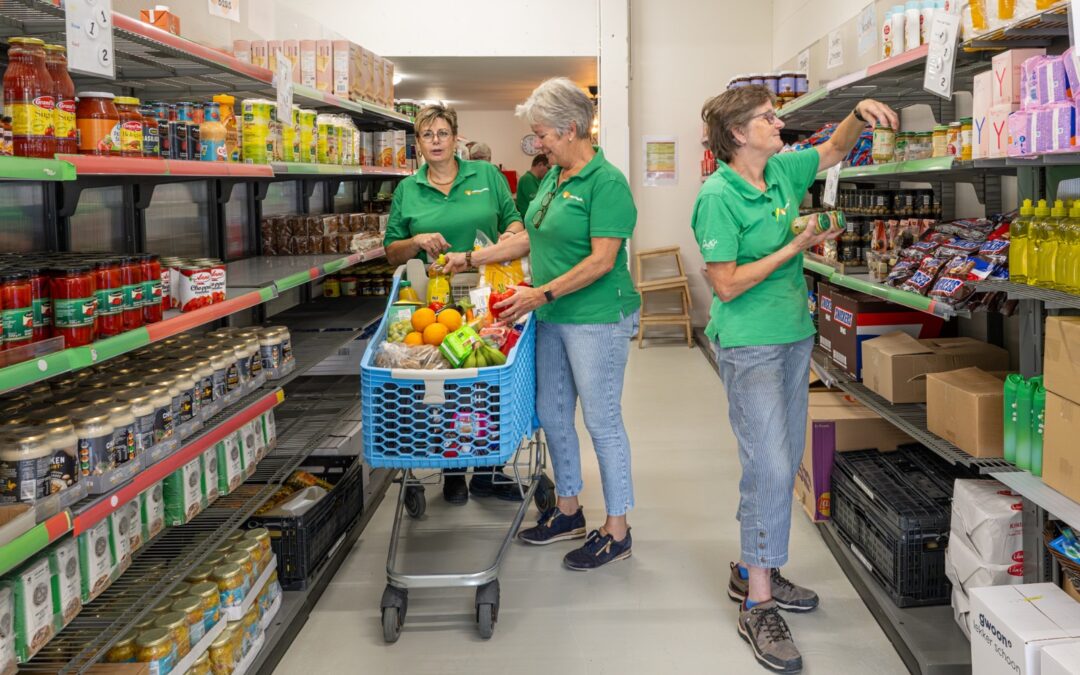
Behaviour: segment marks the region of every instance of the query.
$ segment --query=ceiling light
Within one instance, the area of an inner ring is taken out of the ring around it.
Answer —
[[[399,72],[395,72],[393,79],[393,83],[395,86],[401,83],[405,77],[404,75]]]

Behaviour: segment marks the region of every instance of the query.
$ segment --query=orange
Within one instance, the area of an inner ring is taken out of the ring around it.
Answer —
[[[414,331],[407,334],[403,340],[404,344],[411,346],[419,346],[424,344],[423,333],[416,331]]]
[[[445,309],[437,314],[437,322],[445,326],[446,326],[449,332],[453,332],[459,329],[462,324],[462,316],[456,309]]]
[[[423,340],[425,344],[436,346],[440,345],[448,334],[447,327],[439,323],[432,323],[425,328],[423,332]]]
[[[435,312],[429,308],[424,307],[416,310],[413,314],[411,320],[414,330],[422,332],[430,325],[436,322]]]

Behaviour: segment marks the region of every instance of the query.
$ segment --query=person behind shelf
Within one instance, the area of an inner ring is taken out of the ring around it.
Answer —
[[[524,218],[529,206],[539,192],[539,185],[549,168],[548,157],[543,153],[538,153],[532,160],[531,168],[523,174],[518,183],[515,201],[520,214]],[[507,230],[511,235],[516,232],[512,230]]]
[[[458,126],[457,112],[452,108],[437,104],[424,106],[416,115],[414,127],[419,149],[426,161],[415,174],[404,179],[394,191],[384,241],[388,262],[399,266],[415,256],[432,263],[441,253],[472,251],[477,233],[482,232],[493,242],[512,225],[520,226],[520,219],[505,179],[496,167],[488,162],[466,160],[456,157]],[[491,474],[500,472],[502,467],[477,467],[467,487],[463,471],[446,471],[443,486],[444,499],[453,504],[466,504],[470,492],[475,496],[493,496],[510,501],[521,501],[521,493],[512,479],[502,474],[494,481]]]
[[[630,445],[621,412],[621,397],[631,334],[641,301],[628,272],[626,244],[636,226],[637,212],[627,179],[589,139],[594,106],[584,92],[567,78],[555,78],[542,83],[516,112],[528,122],[553,165],[540,184],[539,195],[527,208],[525,230],[490,247],[470,254],[450,254],[447,268],[460,271],[481,264],[512,260],[530,254],[534,287],[519,286],[512,297],[496,305],[511,322],[535,310],[536,328],[536,411],[549,445],[556,480],[557,505],[541,514],[536,526],[520,531],[517,537],[527,544],[541,545],[585,537],[584,545],[566,554],[563,564],[574,570],[590,570],[630,556],[632,541],[626,513],[634,506]],[[575,427],[575,412],[579,399],[599,463],[607,516],[604,525],[586,535],[586,519],[578,498],[583,488],[579,440]]]
[[[490,147],[487,143],[479,142],[475,142],[468,146],[469,148],[469,158],[474,161],[481,161],[492,162],[492,152]]]
[[[851,151],[865,125],[879,123],[898,129],[897,114],[886,105],[870,99],[860,101],[824,144],[807,150],[778,154],[784,145],[779,132],[784,126],[774,109],[775,96],[762,85],[729,90],[706,101],[702,110],[710,149],[717,158],[718,168],[702,185],[692,213],[691,226],[706,263],[708,278],[715,295],[706,334],[711,340],[728,399],[728,416],[737,441],[742,471],[737,518],[740,524],[741,560],[730,564],[729,597],[741,603],[737,626],[759,662],[775,672],[796,672],[802,668],[802,657],[779,610],[802,612],[815,609],[820,601],[814,592],[796,585],[780,574],[780,568],[787,563],[794,480],[803,455],[808,403],[808,377],[815,330],[807,308],[802,263],[803,251],[839,235],[841,231],[818,233],[812,227],[795,236],[789,228],[818,172],[837,164]]]

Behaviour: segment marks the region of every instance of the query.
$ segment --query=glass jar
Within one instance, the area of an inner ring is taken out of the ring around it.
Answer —
[[[53,119],[54,135],[57,153],[75,154],[78,149],[78,141],[76,123],[76,111],[75,86],[68,72],[65,45],[48,44],[44,46],[46,54],[46,65],[53,82],[54,112]]]
[[[933,131],[927,131],[925,132],[919,132],[918,136],[919,140],[919,157],[916,159],[927,159],[933,156]]]
[[[25,271],[11,269],[0,272],[0,315],[2,322],[3,349],[13,349],[30,344],[33,339],[33,293],[28,274]]]
[[[193,585],[205,582],[209,579],[213,571],[212,566],[204,564],[194,567],[185,578],[185,581]]]
[[[209,649],[200,655],[185,675],[211,675],[212,673],[211,659]]]
[[[181,612],[169,611],[159,616],[154,623],[155,627],[170,631],[176,648],[177,659],[181,659],[189,653],[191,648],[190,635],[188,629],[187,616]]]
[[[48,435],[51,452],[50,472],[51,490],[53,494],[76,484],[79,478],[78,463],[78,438],[70,421],[65,417],[37,425]]]
[[[206,633],[201,599],[189,594],[175,600],[172,605],[172,610],[185,616],[190,643],[190,647],[194,648]]]
[[[144,296],[145,290],[142,268],[139,259],[135,257],[127,256],[120,259],[121,286],[124,298],[124,308],[122,314],[123,327],[125,331],[131,330],[140,327],[144,324],[143,311]]]
[[[95,337],[100,338],[109,337],[120,334],[124,330],[123,323],[124,296],[121,279],[121,267],[119,261],[115,259],[104,259],[95,261],[92,265],[95,287],[96,298],[95,313]]]
[[[116,395],[117,399],[130,405],[134,421],[133,425],[135,453],[141,455],[149,451],[154,446],[154,431],[155,409],[149,390],[141,387],[133,388],[120,388]]]
[[[960,159],[964,161],[971,161],[973,154],[973,118],[969,117],[965,117],[960,119]]]
[[[235,543],[233,549],[236,552],[243,552],[248,554],[251,558],[254,572],[253,573],[256,578],[264,570],[269,559],[265,556],[264,551],[258,541],[254,539],[244,537]]]
[[[50,282],[43,268],[34,266],[28,266],[23,269],[29,276],[33,313],[32,341],[37,342],[50,338],[52,334],[52,310]]]
[[[134,459],[137,453],[135,442],[135,417],[130,403],[123,401],[116,401],[105,407],[110,416],[110,423],[113,427],[112,447],[116,465],[122,465]]]
[[[163,309],[162,298],[163,294],[160,258],[157,254],[142,254],[138,256],[143,279],[143,316],[145,325],[161,321],[163,317]]]
[[[123,637],[110,648],[105,657],[105,661],[109,663],[133,663],[136,659],[136,649],[135,645],[137,633],[132,632]]]
[[[108,92],[86,91],[78,93],[78,102],[76,108],[76,122],[79,154],[107,156],[118,153],[116,146],[120,137],[114,138],[114,132],[120,124],[120,116],[115,104],[115,95]]]
[[[4,427],[0,437],[0,504],[23,503],[32,504],[51,495],[51,468],[52,449],[48,435],[42,428],[30,426]]]
[[[258,603],[254,603],[244,615],[242,620],[243,632],[243,639],[246,646],[245,652],[250,651],[257,642],[260,634],[260,607]]]
[[[54,133],[54,85],[47,66],[43,40],[34,38],[14,37],[9,39],[8,65],[3,78],[3,99],[6,112],[12,117],[13,150],[14,156],[44,158],[53,158],[56,148]]]
[[[241,392],[249,379],[248,370],[248,348],[246,343],[242,342],[227,342],[227,348],[232,348],[233,352],[231,359],[226,352],[225,356],[232,361],[226,371],[226,387],[228,393]]]
[[[244,571],[240,566],[234,563],[225,562],[214,569],[214,579],[219,591],[220,603],[223,608],[240,607],[246,595],[247,590]]]
[[[163,673],[168,673],[172,671],[179,657],[178,650],[174,635],[170,630],[155,627],[140,633],[136,641],[137,656],[136,661],[140,663],[147,663],[152,672]]]
[[[224,630],[213,642],[210,646],[209,650],[212,672],[216,675],[225,675],[233,672],[235,665],[239,660],[239,655],[234,653],[232,637],[229,631]]]
[[[946,135],[946,155],[959,158],[961,149],[960,146],[961,122],[953,122],[948,125]]]
[[[872,156],[875,164],[886,163],[894,161],[896,153],[896,135],[894,130],[890,127],[879,124],[875,126],[873,133],[872,152]]]
[[[179,422],[183,424],[199,418],[202,390],[200,380],[196,376],[197,368],[193,366],[185,366],[175,370],[176,383],[181,391],[180,413]]]
[[[243,571],[245,581],[244,581],[246,588],[251,589],[257,578],[257,574],[252,556],[245,551],[237,551],[233,550],[227,554],[225,559],[226,563],[230,563],[238,565]]]
[[[934,127],[932,138],[932,157],[944,157],[948,155],[948,137],[949,129],[947,125],[938,125]]]
[[[191,590],[192,595],[200,600],[203,617],[203,621],[206,631],[210,630],[221,620],[219,589],[217,583],[209,580],[214,568],[210,567],[205,580],[192,585]],[[210,566],[200,566],[198,569]]]
[[[143,157],[143,125],[142,116],[139,110],[139,99],[131,97],[116,97],[114,101],[118,112],[120,126],[118,155],[124,157]]]
[[[161,158],[161,136],[160,138],[161,127],[152,107],[144,105],[139,107],[139,112],[142,117],[143,145],[143,156],[147,158]]]
[[[114,468],[111,444],[114,430],[111,424],[109,415],[99,408],[91,406],[87,408],[71,411],[76,434],[78,438],[79,468],[81,477],[88,477],[92,475],[101,475]]]
[[[53,308],[53,335],[65,337],[65,348],[87,345],[94,341],[95,335],[94,328],[97,298],[94,277],[90,265],[71,265],[50,269],[50,292]]]

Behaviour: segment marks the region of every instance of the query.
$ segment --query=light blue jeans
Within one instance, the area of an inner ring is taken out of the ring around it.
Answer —
[[[621,401],[625,371],[635,317],[631,315],[616,323],[588,324],[565,324],[537,322],[537,415],[546,435],[555,476],[556,492],[561,497],[575,497],[583,490],[579,440],[575,425],[576,404],[580,398],[586,427],[591,437],[599,464],[607,514],[615,516],[624,515],[634,504],[629,441],[622,418]]]
[[[756,567],[778,568],[787,563],[794,482],[804,451],[809,390],[808,375],[814,339],[811,337],[795,343],[775,345],[723,348],[717,343],[713,344],[729,403],[730,425],[737,439],[742,472],[737,518],[740,522],[742,562]]]

